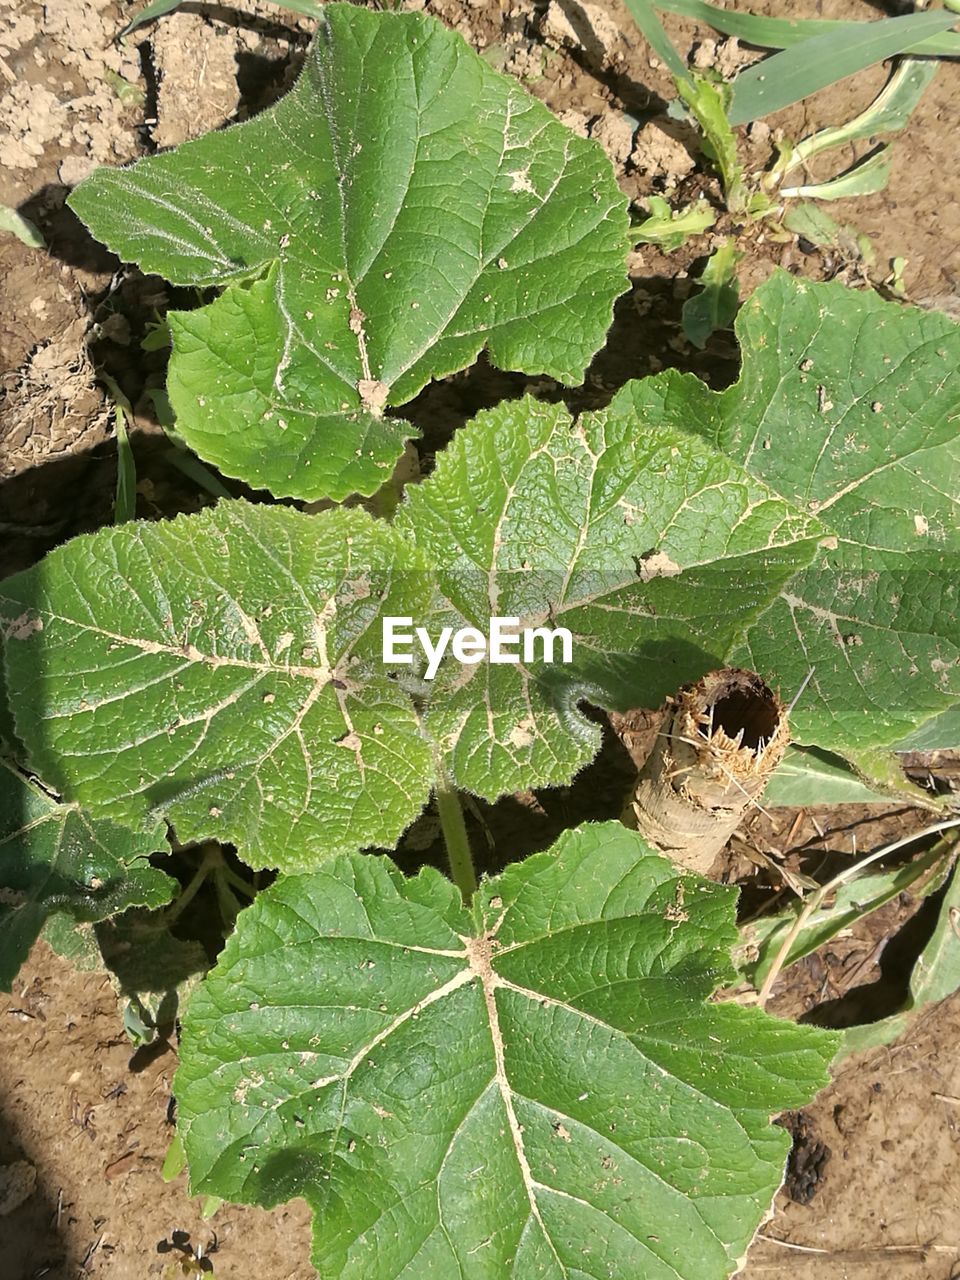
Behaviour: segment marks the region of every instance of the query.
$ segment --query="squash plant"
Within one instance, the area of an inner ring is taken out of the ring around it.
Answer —
[[[619,823],[588,825],[478,885],[458,798],[567,783],[597,753],[599,732],[582,708],[648,706],[717,665],[744,664],[786,690],[816,670],[794,720],[796,736],[883,772],[891,747],[923,728],[924,741],[953,735],[960,695],[957,593],[960,335],[946,318],[777,274],[741,310],[742,377],[722,394],[674,372],[628,384],[606,409],[580,415],[527,396],[476,415],[386,519],[340,505],[311,514],[290,503],[232,501],[166,522],[132,522],[75,539],[0,587],[8,714],[0,789],[0,978],[8,986],[37,931],[168,901],[177,885],[147,857],[177,845],[232,844],[247,865],[280,873],[239,917],[218,962],[187,1002],[176,1086],[179,1131],[195,1192],[268,1206],[301,1195],[315,1208],[314,1264],[325,1278],[725,1277],[738,1265],[780,1182],[789,1139],[770,1116],[805,1103],[824,1082],[837,1038],[711,997],[733,978],[735,892],[680,871]],[[209,463],[281,499],[340,499],[381,489],[414,429],[388,410],[486,350],[497,365],[576,383],[603,339],[626,281],[627,212],[606,160],[432,19],[329,4],[296,89],[256,120],[84,181],[71,202],[96,235],[122,256],[175,282],[221,289],[204,307],[171,315],[170,395],[181,437]],[[384,620],[486,631],[493,616],[570,630],[570,661],[461,662],[447,652],[435,670],[384,657]],[[404,877],[387,854],[434,794],[452,868]]]

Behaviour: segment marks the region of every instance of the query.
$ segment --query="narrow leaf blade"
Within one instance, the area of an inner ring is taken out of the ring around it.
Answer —
[[[828,32],[797,44],[741,72],[734,84],[729,116],[731,125],[740,125],[777,111],[867,67],[903,52],[922,38],[943,33],[957,22],[956,15],[939,10],[913,14],[867,23],[856,23],[844,30]]]
[[[728,10],[702,0],[654,0],[657,9],[702,21],[724,34],[734,36],[762,48],[783,49],[819,35],[836,35],[843,29],[863,26],[861,21],[852,22],[843,20],[778,18],[736,10]],[[947,34],[925,37],[903,51],[913,54],[931,56],[960,56],[960,35]]]
[[[139,9],[121,31],[119,37],[121,39],[140,27],[149,23],[178,9],[185,0],[152,0],[152,2]]]
[[[626,0],[626,5],[639,30],[655,52],[668,68],[679,83],[692,82],[691,73],[673,45],[655,11],[659,6],[648,0]]]

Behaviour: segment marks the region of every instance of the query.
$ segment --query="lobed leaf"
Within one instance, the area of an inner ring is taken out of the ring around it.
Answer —
[[[355,509],[312,515],[236,502],[166,524],[131,525],[75,540],[0,589],[12,703],[34,766],[65,794],[116,818],[164,813],[183,840],[211,838],[236,843],[250,864],[301,869],[334,852],[394,843],[430,794],[435,743],[458,785],[492,798],[528,786],[567,782],[597,751],[600,730],[577,707],[587,697],[607,707],[651,704],[719,662],[756,615],[815,552],[819,527],[705,442],[671,428],[639,434],[629,415],[587,414],[574,424],[564,409],[527,399],[482,414],[457,436],[430,479],[411,490],[392,528]],[[446,659],[435,684],[383,663],[382,618],[408,616],[435,634],[441,625],[475,626],[486,635],[492,615],[517,616],[522,626],[571,629],[574,661],[470,665]]]
[[[792,716],[797,739],[868,760],[960,702],[960,624],[956,605],[960,483],[958,331],[945,317],[903,309],[841,288],[809,285],[780,276],[759,290],[737,321],[744,361],[741,381],[718,396],[694,378],[671,374],[628,385],[609,409],[572,420],[563,407],[530,400],[501,404],[458,432],[428,480],[410,490],[391,527],[356,510],[312,515],[236,502],[165,525],[131,525],[72,542],[0,592],[11,701],[34,767],[65,795],[116,818],[165,813],[183,839],[216,838],[237,843],[248,863],[304,870],[331,853],[393,843],[430,794],[437,750],[456,786],[491,798],[533,786],[566,784],[597,751],[600,729],[580,708],[584,700],[611,710],[656,704],[680,685],[724,663],[749,666],[789,696],[815,670]],[[432,682],[420,667],[384,664],[382,619],[407,616],[435,639],[442,626],[489,632],[492,617],[518,620],[507,628],[570,631],[571,660],[546,662],[542,643],[514,663],[461,664],[447,655]]]
[[[490,617],[518,617],[520,628],[567,628],[572,634],[572,662],[520,661],[513,665],[448,665],[450,683],[426,703],[425,730],[441,745],[457,785],[490,798],[533,785],[563,785],[595,755],[600,729],[578,709],[583,698],[609,709],[656,705],[679,685],[722,663],[741,633],[815,551],[820,525],[688,433],[651,423],[639,432],[633,414],[587,413],[574,423],[564,408],[527,399],[484,412],[454,437],[428,481],[410,490],[394,526],[418,544],[451,610],[442,622],[488,631]]]
[[[810,285],[779,272],[760,288],[741,311],[736,325],[744,363],[740,381],[720,394],[711,393],[698,380],[673,374],[627,385],[613,403],[620,412],[632,409],[644,423],[681,423],[710,440],[784,498],[816,515],[828,536],[817,563],[794,578],[750,628],[728,660],[757,670],[787,693],[798,690],[812,666],[815,673],[790,718],[796,739],[838,752],[892,744],[960,700],[960,431],[960,328],[943,314],[899,306],[839,285]]]
[[[66,918],[76,922],[100,921],[132,906],[158,907],[171,899],[177,883],[147,861],[150,854],[167,848],[162,823],[137,834],[106,820],[95,819],[77,805],[60,804],[6,761],[0,760],[0,989],[8,991],[31,946],[49,921]]]
[[[380,665],[380,613],[421,611],[425,579],[408,544],[358,509],[315,518],[282,507],[255,507],[239,501],[163,524],[130,524],[76,539],[51,553],[41,565],[0,585],[0,618],[6,618],[6,658],[16,717],[34,766],[59,791],[107,816],[126,821],[164,814],[185,841],[207,838],[236,843],[252,866],[307,866],[319,853],[374,843],[392,844],[424,804],[429,788],[431,758],[409,699]]]
[[[468,366],[484,346],[497,366],[577,382],[607,333],[615,297],[624,291],[628,222],[624,198],[600,145],[578,138],[514,82],[493,70],[457,35],[425,15],[383,13],[334,2],[325,6],[304,72],[287,98],[254,119],[121,169],[99,169],[73,192],[69,203],[95,234],[120,256],[177,284],[228,287],[206,308],[170,315],[173,346],[168,386],[181,438],[225,473],[280,494],[312,499],[374,492],[387,478],[414,428],[382,411],[410,400],[428,381]]]
[[[567,832],[553,848],[484,883],[471,914],[452,885],[430,869],[408,880],[386,859],[346,856],[313,875],[282,878],[245,911],[216,968],[189,1001],[175,1090],[194,1192],[268,1205],[303,1195],[315,1211],[314,1262],[320,1274],[351,1280],[409,1280],[423,1276],[526,1280],[643,1275],[646,1280],[718,1280],[732,1272],[780,1183],[790,1137],[769,1120],[781,1108],[803,1105],[824,1082],[837,1037],[731,1005],[704,1003],[731,976],[735,892],[678,872],[635,834],[614,823]]]

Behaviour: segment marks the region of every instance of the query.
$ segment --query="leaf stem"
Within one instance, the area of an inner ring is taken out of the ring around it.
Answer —
[[[459,795],[440,756],[439,751],[435,751],[435,795],[438,814],[446,848],[452,879],[460,890],[466,905],[470,905],[471,900],[478,887],[478,883]]]
[[[179,918],[185,908],[193,899],[210,876],[214,874],[222,860],[219,848],[216,844],[208,844],[203,851],[201,859],[189,881],[178,896],[165,910],[165,922],[168,928]]]

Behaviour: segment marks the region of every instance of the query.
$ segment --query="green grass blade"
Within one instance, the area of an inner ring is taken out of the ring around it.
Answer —
[[[722,9],[703,0],[654,0],[655,7],[663,11],[694,19],[709,25],[722,34],[736,37],[761,48],[784,49],[815,36],[827,34],[836,35],[845,29],[862,26],[862,22],[824,19],[784,19]],[[904,52],[927,56],[960,56],[960,34],[948,33],[943,35],[927,36],[906,48]]]
[[[626,0],[627,7],[635,23],[643,36],[679,82],[692,83],[692,77],[684,62],[672,44],[657,15],[651,0]]]
[[[816,36],[781,52],[741,72],[734,85],[729,118],[732,125],[743,124],[781,109],[865,68],[902,52],[921,37],[944,31],[956,21],[956,15],[939,11],[919,13],[875,22],[857,23],[853,29]]]
[[[120,524],[136,518],[136,465],[126,425],[124,410],[118,401],[115,407],[117,450],[117,481],[115,503],[115,523]]]
[[[179,8],[183,0],[152,0],[154,1],[139,10],[120,32],[118,38],[122,39],[140,27]]]
[[[136,518],[136,466],[127,428],[127,416],[134,417],[131,403],[112,376],[100,371],[99,378],[107,387],[114,401],[115,415],[115,430],[117,445],[117,478],[115,499],[114,522],[119,525]]]
[[[228,499],[234,496],[226,487],[195,455],[177,447],[164,455],[167,460],[202,489],[217,499],[224,498]]]

